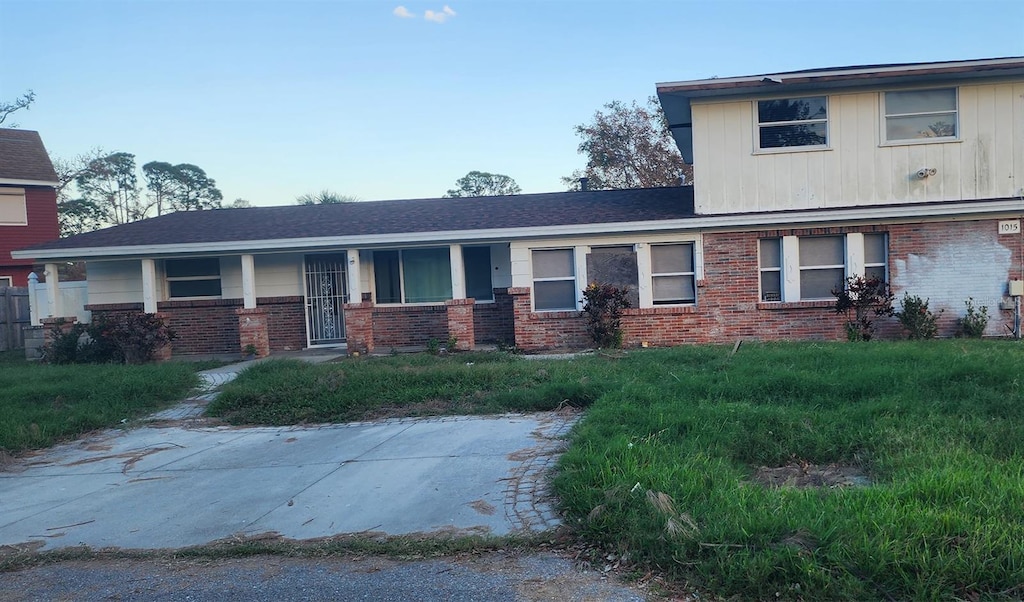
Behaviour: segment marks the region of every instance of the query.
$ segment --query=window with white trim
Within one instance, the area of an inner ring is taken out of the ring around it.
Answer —
[[[539,311],[560,311],[577,309],[577,301],[580,295],[576,283],[574,250],[570,248],[560,249],[532,250],[532,257],[534,310]]]
[[[27,215],[26,193],[24,188],[16,188],[0,187],[0,225],[5,226],[22,226],[28,224]]]
[[[168,295],[169,299],[202,298],[218,298],[222,295],[221,286],[220,259],[215,257],[211,258],[167,259],[164,264]]]
[[[758,148],[762,150],[793,147],[826,147],[828,143],[828,119],[827,96],[814,96],[810,97],[761,100],[756,102],[758,130]]]
[[[782,261],[781,238],[769,238],[759,240],[759,264],[761,300],[767,302],[777,302],[782,300]]]
[[[888,236],[885,232],[860,234],[797,237],[793,236],[764,238],[758,241],[759,296],[762,302],[786,302],[834,300],[832,292],[843,287],[848,276],[876,277],[888,281]],[[785,280],[784,274],[798,274],[798,279]]]
[[[654,305],[692,304],[696,302],[694,243],[683,243],[679,244],[650,244],[652,285],[652,301]]]
[[[381,304],[422,303],[437,303],[452,299],[452,288],[450,254],[448,246],[441,248],[428,248],[375,251],[373,257],[376,303]]]
[[[13,276],[0,276],[0,287],[13,287]]]
[[[958,138],[958,105],[956,88],[884,92],[884,141],[889,142],[916,141],[933,139],[954,140]]]

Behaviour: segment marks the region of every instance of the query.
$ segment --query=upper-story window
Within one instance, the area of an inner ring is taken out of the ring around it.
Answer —
[[[824,95],[813,97],[789,98],[757,101],[759,149],[768,149],[792,147],[823,147],[827,145],[828,116],[827,99]]]
[[[0,226],[23,225],[28,225],[27,217],[26,196],[24,188],[10,188],[0,187]]]
[[[884,93],[885,137],[886,142],[911,141],[933,139],[956,139],[958,135],[957,120],[957,93],[955,87],[941,89],[916,90],[889,92]]]

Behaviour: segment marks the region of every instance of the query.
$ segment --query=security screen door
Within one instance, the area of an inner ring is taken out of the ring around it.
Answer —
[[[308,342],[310,346],[339,344],[345,342],[345,335],[343,306],[348,300],[346,267],[347,259],[344,253],[337,254],[309,255],[305,256],[305,285],[306,289],[305,302]]]

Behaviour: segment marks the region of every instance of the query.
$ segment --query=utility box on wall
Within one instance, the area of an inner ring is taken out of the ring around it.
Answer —
[[[1024,296],[1024,280],[1010,280],[1008,283],[1008,293],[1010,296],[1017,297]]]

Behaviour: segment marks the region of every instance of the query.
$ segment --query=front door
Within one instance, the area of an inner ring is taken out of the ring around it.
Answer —
[[[343,305],[348,301],[346,268],[347,258],[345,253],[333,254],[311,255],[305,256],[305,302],[308,342],[310,346],[339,344],[345,342],[345,335]]]

